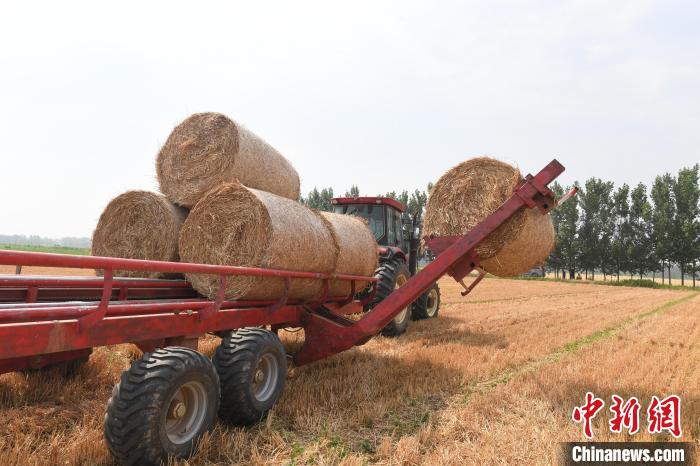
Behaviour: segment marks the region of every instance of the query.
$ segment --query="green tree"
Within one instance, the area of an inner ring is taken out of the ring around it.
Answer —
[[[301,197],[301,203],[311,208],[316,208],[320,203],[320,193],[315,186],[312,191],[309,192],[306,198]]]
[[[383,196],[385,197],[393,199],[399,202],[405,207],[407,207],[410,198],[409,194],[407,190],[405,190],[400,193],[398,193],[395,191],[388,192]]]
[[[588,193],[592,179],[585,182],[585,188],[579,190],[578,195],[578,201],[580,213],[579,218],[579,224],[577,229],[578,237],[578,254],[579,264],[584,271],[587,279],[589,269],[594,266],[596,259],[596,239],[594,233],[594,225],[595,207],[592,197]]]
[[[323,211],[332,211],[333,207],[331,201],[334,196],[332,188],[323,188],[320,192],[315,186],[307,197],[300,199],[302,203],[311,208]]]
[[[651,195],[654,205],[654,213],[652,219],[653,228],[654,246],[657,259],[660,261],[660,269],[662,273],[662,284],[664,281],[664,272],[666,268],[668,272],[669,285],[671,282],[670,270],[673,257],[673,225],[675,214],[675,203],[673,199],[673,187],[675,180],[668,172],[663,175],[657,176],[652,186]]]
[[[414,194],[410,194],[406,189],[399,194],[395,191],[387,192],[384,197],[390,198],[399,201],[404,207],[404,211],[402,214],[402,220],[405,224],[413,220],[414,217],[418,219],[422,218],[422,213],[427,195],[423,192],[419,190],[415,190]]]
[[[358,186],[353,184],[349,190],[345,192],[345,197],[358,197],[360,196],[360,192]]]
[[[322,189],[321,194],[322,204],[319,210],[326,211],[332,211],[333,209],[332,200],[334,196],[333,190],[331,187]]]
[[[672,257],[679,267],[681,274],[681,284],[684,285],[684,279],[686,272],[691,271],[694,278],[697,259],[698,236],[700,236],[700,190],[699,179],[700,165],[696,164],[694,167],[681,169],[672,188],[675,205],[675,215],[673,225],[673,234]]]
[[[573,279],[579,267],[578,262],[580,251],[578,235],[579,215],[579,196],[574,196],[557,208],[560,216],[556,233],[556,238],[557,248],[563,270],[568,270],[570,279]],[[567,186],[566,191],[572,188]]]
[[[586,181],[584,190],[579,192],[579,202],[581,209],[581,222],[578,234],[580,250],[580,264],[586,273],[586,278],[590,270],[593,279],[595,276],[595,268],[601,266],[603,259],[608,268],[611,245],[611,228],[606,223],[612,223],[612,204],[610,197],[613,187],[612,182],[605,182],[596,178],[592,178]]]
[[[615,266],[613,259],[613,239],[615,232],[615,207],[612,195],[614,186],[612,182],[600,182],[598,186],[600,199],[597,220],[597,227],[599,236],[598,245],[598,263],[603,274],[605,281],[608,275],[612,276]]]
[[[407,205],[407,213],[411,216],[414,221],[420,221],[424,212],[424,208],[427,202],[428,195],[426,191],[416,189],[410,196]]]
[[[561,208],[551,210],[550,214],[556,234],[555,247],[546,260],[546,264],[549,269],[554,271],[556,277],[559,278],[559,271],[563,269],[563,265],[561,249],[561,245],[559,241],[558,234],[560,230],[560,225],[562,221],[562,216],[563,212]],[[556,180],[549,186],[556,198],[560,198],[564,193],[564,189]]]
[[[386,193],[385,197],[391,198],[396,200],[403,204],[405,208],[402,214],[402,226],[404,233],[408,232],[413,228],[414,234],[410,237],[414,239],[410,247],[412,251],[417,251],[420,239],[419,230],[422,225],[422,219],[428,196],[426,192],[419,189],[415,189],[412,194],[405,190],[398,194],[394,191]],[[433,184],[428,185],[429,191]]]
[[[634,274],[638,274],[641,280],[652,265],[653,258],[652,221],[653,214],[651,205],[648,201],[646,191],[646,187],[643,183],[639,183],[631,192],[631,199],[629,220],[630,224],[631,237],[629,253],[630,267],[630,273]]]
[[[630,207],[629,206],[629,186],[624,184],[613,194],[614,218],[614,231],[612,241],[612,261],[618,282],[621,270],[628,270],[630,264],[628,260],[631,236],[631,232],[629,218]]]

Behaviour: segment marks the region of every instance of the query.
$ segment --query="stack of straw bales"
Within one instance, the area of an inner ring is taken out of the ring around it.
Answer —
[[[377,244],[366,223],[357,218],[315,211],[299,203],[300,183],[298,173],[281,154],[243,126],[218,113],[201,113],[190,116],[173,130],[157,156],[157,174],[162,195],[144,191],[130,191],[112,200],[101,216],[93,236],[93,255],[270,268],[274,269],[372,276],[377,264]],[[225,294],[227,299],[277,299],[284,293],[284,281],[278,278],[262,277],[230,277]],[[323,293],[323,283],[316,279],[292,280],[289,297],[297,299],[314,299]],[[208,275],[188,273],[187,278],[202,295],[214,298],[218,291],[218,278]],[[349,282],[331,281],[329,296],[345,296],[351,291]],[[153,276],[140,273],[122,271],[121,276]],[[366,285],[358,282],[358,292]]]
[[[432,189],[426,206],[423,235],[448,236],[465,234],[492,213],[511,196],[522,177],[518,169],[498,160],[486,157],[481,157],[465,161],[444,174]],[[533,266],[543,263],[555,245],[555,233],[550,215],[543,215],[536,209],[526,209],[521,210],[487,237],[477,248],[483,269],[497,276],[513,276],[530,270]]]

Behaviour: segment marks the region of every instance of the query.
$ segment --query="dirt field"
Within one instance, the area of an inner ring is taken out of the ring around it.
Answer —
[[[593,421],[597,440],[625,440],[626,435],[609,433],[606,426],[611,395],[637,396],[642,403],[642,429],[646,429],[645,410],[651,395],[679,394],[682,398],[683,440],[697,442],[700,437],[700,325],[700,293],[692,292],[528,281],[486,280],[467,298],[460,297],[457,283],[442,280],[443,302],[439,319],[414,323],[407,334],[397,339],[377,337],[362,347],[291,372],[283,396],[267,422],[247,430],[218,425],[188,464],[370,464],[551,464],[557,461],[558,442],[584,440],[581,427],[570,420],[573,407],[582,404],[587,390],[606,400],[605,411]],[[138,353],[131,345],[98,349],[74,379],[64,380],[56,374],[5,374],[0,379],[0,463],[107,464],[111,462],[102,438],[102,420],[105,404],[120,373]],[[212,336],[199,346],[210,355],[218,341]],[[300,334],[284,334],[285,341],[291,346]],[[651,439],[651,435],[639,433],[633,440]]]

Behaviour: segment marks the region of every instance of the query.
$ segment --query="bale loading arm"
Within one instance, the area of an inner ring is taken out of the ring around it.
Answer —
[[[425,238],[426,244],[438,257],[357,321],[320,309],[306,311],[301,318],[305,332],[305,344],[294,357],[295,364],[300,365],[315,361],[364,343],[382,330],[401,310],[414,301],[440,278],[447,273],[466,289],[462,294],[466,295],[484,276],[483,270],[469,288],[463,282],[464,277],[479,267],[480,260],[475,249],[483,240],[522,208],[538,208],[544,216],[557,205],[554,193],[546,186],[563,172],[564,168],[557,160],[553,160],[535,176],[529,175],[519,184],[509,199],[494,212],[465,235]],[[575,188],[558,201],[562,202],[577,192]]]

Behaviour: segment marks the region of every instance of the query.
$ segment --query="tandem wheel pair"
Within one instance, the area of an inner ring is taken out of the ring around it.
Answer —
[[[104,425],[106,442],[110,451],[121,464],[158,464],[170,457],[184,458],[191,455],[198,439],[213,427],[217,417],[234,426],[249,426],[263,419],[281,395],[287,374],[287,363],[285,350],[276,334],[262,328],[244,328],[225,334],[212,360],[195,350],[182,347],[168,347],[146,353],[122,374],[120,382],[116,384],[107,406]]]

